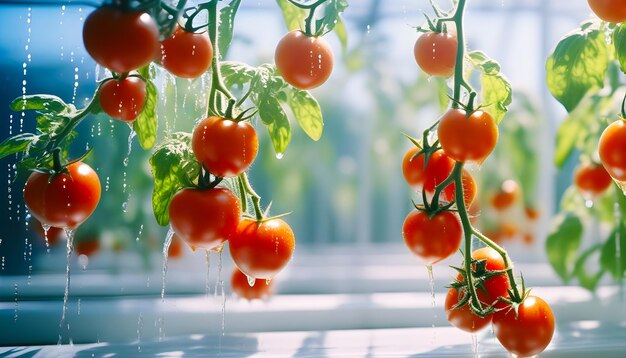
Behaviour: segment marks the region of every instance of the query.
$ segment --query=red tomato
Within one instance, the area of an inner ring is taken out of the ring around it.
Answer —
[[[201,121],[195,128],[193,132],[192,143],[192,149],[198,161],[202,163],[209,172],[218,177],[235,177],[242,173],[253,163],[258,151],[258,138],[255,129],[247,122],[242,121],[238,122],[228,119],[212,116]]]
[[[403,236],[405,244],[412,252],[423,260],[425,264],[430,265],[434,264],[442,260],[455,253],[458,249],[460,245],[462,237],[462,227],[458,216],[448,211],[438,213],[431,219],[427,213],[416,210],[410,213],[406,218],[403,225]]]
[[[184,78],[196,78],[207,72],[211,65],[213,54],[213,48],[207,33],[198,33],[188,32],[179,27],[175,31],[172,36],[161,43],[161,62],[164,68],[176,76]]]
[[[540,298],[532,295],[527,297],[519,307],[517,318],[514,309],[504,309],[493,314],[493,327],[494,333],[499,341],[508,351],[521,357],[527,357],[536,355],[540,353],[547,347],[551,340],[555,329],[555,322],[553,313],[549,305]]]
[[[455,66],[458,42],[456,36],[449,33],[445,33],[427,32],[420,36],[417,40],[414,47],[414,54],[416,62],[423,71],[432,76],[437,76],[448,77],[453,74]]]
[[[405,155],[402,162],[402,170],[404,178],[407,183],[413,190],[418,191],[422,190],[425,178],[424,157],[423,153],[415,157],[413,156],[421,149],[415,147],[408,150]]]
[[[540,211],[537,209],[533,207],[525,207],[525,212],[527,219],[533,221],[537,220],[540,216]]]
[[[120,80],[110,79],[103,83],[99,92],[99,102],[104,112],[113,118],[128,122],[133,122],[142,111],[145,104],[146,96],[146,83],[140,78],[132,76]]]
[[[151,62],[159,50],[159,31],[155,21],[148,13],[137,11],[126,11],[110,6],[103,6],[92,12],[85,20],[83,31],[83,40],[86,50],[97,63],[117,73],[124,73],[141,67]]]
[[[323,84],[329,77],[333,69],[334,59],[333,53],[331,48],[324,38],[305,35],[302,31],[296,30],[290,32],[283,37],[277,45],[275,53],[275,63],[278,70],[286,82],[297,88],[305,90],[315,88]]]
[[[95,253],[100,250],[100,240],[96,237],[88,237],[81,240],[77,240],[74,244],[74,248],[77,256],[80,255],[91,256]]]
[[[520,189],[518,184],[513,180],[505,180],[502,184],[500,189],[492,196],[490,200],[493,207],[497,210],[501,211],[506,209],[510,207],[518,201],[520,196]]]
[[[467,170],[463,169],[461,178],[463,189],[464,203],[466,208],[469,208],[473,203],[477,193],[477,185],[474,178]],[[455,198],[455,183],[453,182],[444,188],[441,195],[441,199],[448,202],[452,202]]]
[[[599,140],[599,153],[600,159],[604,167],[611,176],[618,181],[626,181],[626,124],[625,120],[621,119],[610,124],[603,132]]]
[[[574,182],[579,191],[587,198],[590,199],[599,195],[606,191],[610,187],[613,182],[611,177],[602,165],[591,163],[585,163],[577,168],[574,173]]]
[[[588,0],[589,5],[593,12],[601,19],[605,21],[610,22],[617,23],[626,21],[626,2],[623,0]]]
[[[249,301],[259,299],[264,299],[272,294],[272,283],[267,284],[265,280],[256,280],[253,286],[250,286],[247,276],[237,268],[235,266],[231,278],[231,286],[232,290],[236,295]]]
[[[448,290],[445,301],[445,310],[448,321],[454,326],[467,332],[474,333],[486,327],[492,321],[492,316],[482,317],[476,315],[472,312],[467,304],[459,308],[452,309],[459,301],[459,292],[455,287]],[[460,298],[462,298],[464,294],[462,294]]]
[[[66,166],[69,174],[58,174],[52,179],[48,173],[33,172],[28,179],[23,190],[25,203],[32,216],[42,223],[59,228],[70,228],[75,229],[93,213],[99,201],[101,193],[101,186],[96,172],[88,165],[79,161]]]
[[[242,220],[238,225],[236,233],[229,242],[230,253],[236,265],[242,272],[248,276],[260,279],[271,279],[286,266],[292,257],[295,246],[295,241],[294,234],[288,224],[282,220],[278,218],[260,222],[254,220],[246,219]]]
[[[172,240],[168,249],[168,258],[177,259],[182,257],[183,255],[183,246],[182,239],[180,239],[175,233],[172,237]]]
[[[491,305],[500,297],[508,297],[507,290],[511,287],[506,272],[498,275],[491,277],[484,281],[482,287],[477,287],[477,295],[480,302],[486,305]],[[486,264],[485,268],[489,271],[495,271],[504,270],[506,267],[503,258],[493,249],[489,247],[483,247],[472,252],[471,258],[478,261],[486,260]],[[463,277],[459,274],[456,279],[463,282]]]
[[[447,178],[453,170],[455,162],[441,150],[432,153],[428,161],[426,170],[425,171],[424,190],[429,194],[434,193],[436,186],[441,183]]]
[[[488,113],[480,110],[475,111],[468,117],[465,111],[460,109],[450,109],[441,117],[438,129],[438,137],[443,150],[450,158],[460,162],[465,162],[472,161],[480,164],[486,159],[496,146],[498,138],[498,128],[493,119]]]
[[[210,189],[202,190],[190,188],[183,189],[174,195],[169,208],[170,222],[173,231],[182,239],[192,246],[212,250],[220,247],[224,241],[231,239],[234,234],[241,217],[241,205],[238,197],[228,189],[219,187]]]

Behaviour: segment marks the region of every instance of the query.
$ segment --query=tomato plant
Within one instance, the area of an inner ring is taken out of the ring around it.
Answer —
[[[593,12],[601,19],[605,21],[610,22],[617,23],[626,21],[626,6],[624,6],[624,2],[620,0],[588,0],[588,3]]]
[[[541,298],[534,296],[528,296],[524,300],[516,309],[511,307],[506,307],[493,314],[493,327],[494,333],[500,343],[510,352],[521,357],[527,357],[534,356],[542,352],[550,344],[555,328],[555,322],[553,313],[549,305]]]
[[[293,86],[300,89],[310,89],[318,87],[324,83],[329,78],[333,68],[334,62],[334,58],[331,47],[324,38],[315,36],[308,35],[301,31],[296,30],[290,32],[284,36],[276,46],[275,57],[276,67],[284,79]]]
[[[450,77],[454,72],[458,43],[456,36],[450,33],[438,32],[426,32],[419,37],[415,43],[414,48],[414,53],[415,59],[420,68],[426,73],[432,76]]]
[[[99,96],[99,102],[103,111],[112,117],[127,122],[133,122],[143,109],[146,99],[146,84],[141,78],[132,76],[117,80],[113,79],[107,80],[101,85]]]
[[[441,117],[437,132],[440,143],[443,150],[450,158],[460,162],[476,162],[480,165],[493,150],[497,144],[498,136],[498,128],[492,116],[487,112],[479,110],[469,113],[461,109],[450,109]]]
[[[211,65],[213,54],[213,48],[208,36],[206,33],[196,33],[179,27],[174,32],[171,37],[161,42],[161,50],[160,59],[162,66],[175,76],[185,78],[196,78],[208,71]]]
[[[264,299],[272,295],[273,282],[268,282],[265,280],[255,280],[254,284],[250,285],[250,282],[247,276],[242,271],[235,267],[231,276],[230,282],[232,291],[235,295],[250,301],[255,300]]]
[[[459,293],[459,290],[455,288],[450,288],[446,295],[444,306],[446,314],[446,317],[450,324],[464,331],[472,333],[476,332],[486,327],[492,320],[492,316],[481,317],[472,312],[467,304],[456,308],[457,304],[464,299],[465,293]]]
[[[460,245],[462,237],[462,228],[459,219],[455,214],[445,211],[430,217],[428,213],[416,210],[408,215],[404,222],[402,232],[405,245],[427,265],[432,265],[448,257],[456,252]]]

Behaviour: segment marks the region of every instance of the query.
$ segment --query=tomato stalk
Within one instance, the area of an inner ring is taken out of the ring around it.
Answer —
[[[211,0],[206,6],[208,13],[208,27],[209,37],[214,49],[211,68],[212,76],[211,87],[208,100],[208,112],[207,116],[210,116],[212,111],[214,114],[224,113],[221,111],[222,103],[218,103],[218,91],[230,100],[235,98],[233,94],[227,89],[223,82],[221,74],[219,62],[220,54],[218,42],[218,22],[217,13],[218,15],[217,4],[218,0]]]
[[[298,8],[308,10],[309,14],[305,20],[305,34],[308,36],[314,36],[313,25],[315,10],[322,4],[328,0],[319,0],[311,4],[301,4],[296,1],[292,0],[287,0],[292,4]]]
[[[260,201],[261,197],[255,192],[250,183],[246,172],[243,173],[238,176],[240,187],[246,192],[244,193],[251,197],[257,221],[262,221],[264,217],[263,212],[260,206]],[[242,200],[242,205],[246,199],[246,195],[243,195]]]

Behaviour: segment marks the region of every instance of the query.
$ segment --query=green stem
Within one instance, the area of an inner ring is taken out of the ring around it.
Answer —
[[[262,221],[264,217],[260,205],[260,201],[261,197],[255,192],[250,183],[248,178],[247,173],[243,172],[239,177],[242,184],[247,194],[251,197],[254,208],[255,214],[257,221]]]
[[[53,165],[53,170],[55,173],[59,173],[63,170],[63,166],[61,160],[61,150],[60,148],[56,148],[52,151]]]
[[[223,114],[221,107],[222,103],[218,103],[217,96],[217,90],[223,94],[229,99],[234,99],[234,96],[225,86],[221,75],[219,62],[220,56],[218,40],[218,22],[217,13],[218,15],[217,4],[218,0],[212,0],[207,4],[208,16],[208,29],[210,40],[213,46],[214,51],[211,68],[212,72],[211,88],[209,94],[208,104],[209,112],[207,116],[211,116],[211,111],[216,114]]]
[[[247,212],[247,204],[248,204],[247,200],[246,191],[241,176],[239,176],[237,181],[239,190],[240,197],[242,209],[242,212]]]
[[[287,0],[292,4],[297,7],[301,9],[309,10],[309,14],[305,20],[305,34],[308,36],[314,36],[313,25],[315,10],[322,4],[328,0],[319,0],[311,4],[302,4],[297,2],[293,0]]]
[[[431,202],[431,207],[436,208],[439,206],[439,197],[441,193],[449,184],[455,180],[457,170],[461,172],[462,172],[461,167],[462,169],[462,162],[461,165],[458,170],[455,164],[455,167],[451,173],[444,181],[440,183],[435,187],[435,191]],[[458,161],[457,164],[459,163]],[[455,200],[456,202],[456,197]]]

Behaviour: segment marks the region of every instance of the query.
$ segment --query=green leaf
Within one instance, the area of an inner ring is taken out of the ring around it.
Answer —
[[[622,23],[617,25],[613,33],[613,42],[615,50],[615,55],[620,65],[622,72],[626,73],[626,23]]]
[[[341,45],[342,55],[342,56],[346,54],[347,49],[348,37],[348,33],[345,24],[341,18],[338,18],[337,22],[334,28],[334,32],[338,39]]]
[[[595,253],[600,250],[602,246],[599,244],[591,247],[583,252],[579,258],[576,261],[573,274],[578,280],[581,286],[591,291],[594,291],[603,275],[605,271],[601,269],[594,274],[589,274],[586,268],[586,264],[589,258]]]
[[[321,138],[324,126],[321,109],[318,103],[313,96],[311,96],[309,92],[292,88],[288,93],[288,104],[292,111],[299,125],[310,138],[315,141],[319,140]]]
[[[500,71],[500,65],[495,61],[490,58],[484,53],[479,50],[468,53],[467,57],[474,66],[481,71],[481,76],[482,98],[483,104],[487,110],[493,117],[496,124],[500,123],[507,112],[508,108],[512,101],[512,89],[510,83]]]
[[[266,126],[275,151],[278,155],[282,155],[285,151],[291,139],[291,128],[287,117],[277,98],[267,93],[266,93],[259,96],[255,103],[258,110],[258,114],[262,121]]]
[[[244,63],[231,61],[225,61],[220,64],[220,71],[223,77],[225,85],[228,87],[236,86],[242,86],[247,83],[251,81],[257,74],[256,68],[251,66]]]
[[[38,140],[39,136],[31,133],[24,133],[8,138],[1,143],[0,144],[0,159],[12,154],[26,151],[33,141]]]
[[[607,241],[603,245],[600,258],[600,263],[602,268],[610,273],[615,280],[621,281],[626,271],[626,229],[622,222],[619,226],[619,231],[616,229],[612,232]],[[619,242],[617,239],[619,235]]]
[[[15,98],[10,104],[9,108],[13,111],[18,111],[37,110],[46,113],[60,113],[66,111],[70,106],[57,96],[49,95],[28,95],[30,96],[19,97]]]
[[[169,206],[174,195],[180,190],[191,185],[191,181],[196,179],[200,171],[200,167],[195,157],[191,148],[191,133],[177,132],[172,134],[163,141],[156,149],[150,160],[154,181],[154,189],[152,197],[152,204],[155,217],[158,223],[163,226],[169,224]]]
[[[153,147],[156,141],[157,133],[157,114],[158,90],[152,81],[148,80],[146,82],[146,99],[144,107],[134,123],[134,130],[136,131],[139,143],[143,149],[149,149]]]
[[[549,261],[556,272],[560,276],[562,280],[566,282],[571,279],[573,271],[573,265],[575,261],[577,252],[581,243],[583,231],[583,226],[581,220],[573,214],[568,213],[559,215],[553,224],[553,227],[546,240],[546,246],[547,256]]]
[[[434,81],[437,86],[438,90],[438,101],[440,109],[444,111],[448,108],[450,100],[448,96],[449,89],[445,79],[437,76],[438,77],[431,77],[430,81]]]
[[[557,168],[561,169],[575,148],[579,140],[579,135],[584,132],[585,128],[584,122],[580,121],[576,116],[570,116],[561,122],[561,123],[557,131],[556,146],[554,154],[554,161]]]
[[[341,13],[349,6],[346,0],[328,0],[325,5],[325,9],[323,18],[316,22],[316,28],[315,32],[318,37],[332,31],[339,22]]]
[[[303,9],[301,9],[293,5],[286,0],[276,0],[276,1],[282,12],[283,17],[285,21],[288,31],[298,30],[303,28],[304,20],[308,13]]]
[[[221,58],[225,58],[231,43],[233,35],[234,21],[235,16],[241,2],[241,0],[232,0],[227,6],[223,7],[220,11],[219,19],[218,40],[219,51]]]
[[[581,28],[568,35],[558,43],[553,53],[549,56],[546,66],[546,79],[548,87],[553,96],[563,105],[568,112],[573,111],[587,93],[603,86],[608,64],[608,47],[606,43],[605,34],[599,27],[597,23],[589,22],[582,25]]]

